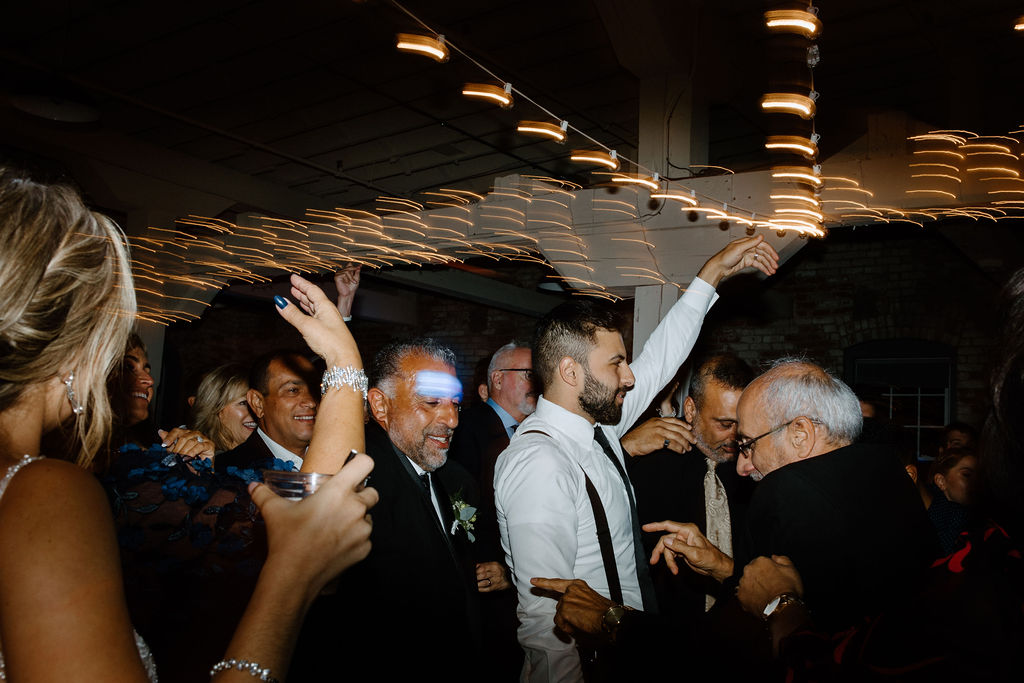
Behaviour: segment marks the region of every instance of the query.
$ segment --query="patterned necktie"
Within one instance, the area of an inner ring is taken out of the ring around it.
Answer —
[[[715,471],[717,463],[706,457],[707,471],[703,480],[706,517],[706,538],[721,551],[730,557],[733,555],[732,548],[731,521],[726,492]],[[710,595],[706,595],[705,610],[709,610],[716,600]]]
[[[614,465],[622,480],[627,494],[630,510],[636,568],[636,572],[643,602],[644,611],[657,614],[658,608],[653,583],[650,577],[649,567],[645,555],[638,515],[629,479],[610,444],[599,425],[595,425],[594,439]]]

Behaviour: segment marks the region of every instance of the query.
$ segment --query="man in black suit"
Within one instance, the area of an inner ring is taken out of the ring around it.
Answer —
[[[274,351],[258,358],[253,364],[249,377],[249,389],[246,395],[250,410],[258,422],[258,428],[240,445],[215,457],[214,468],[225,473],[228,467],[243,469],[260,469],[266,467],[274,458],[291,463],[298,471],[312,436],[318,404],[318,400],[312,389],[316,384],[313,364],[303,356],[293,351]]]
[[[636,492],[638,515],[642,524],[667,520],[680,520],[694,523],[703,534],[708,535],[709,525],[717,534],[711,539],[732,556],[735,543],[742,538],[746,511],[753,489],[751,480],[738,474],[735,467],[737,422],[736,407],[743,389],[755,376],[748,364],[734,354],[718,354],[696,365],[687,395],[682,404],[684,420],[668,416],[653,418],[625,435],[621,441],[624,449],[631,457],[627,459],[627,469]],[[661,612],[680,618],[680,622],[697,627],[698,619],[713,603],[720,585],[708,577],[690,571],[674,576],[662,563],[651,568]],[[643,534],[648,556],[660,538],[658,534]]]
[[[529,347],[513,341],[499,348],[490,359],[487,371],[488,399],[463,411],[453,436],[449,457],[464,466],[477,480],[481,494],[481,521],[477,537],[487,557],[503,558],[494,505],[493,481],[495,464],[500,454],[507,447],[517,425],[536,409],[537,389],[533,380],[532,352]],[[483,645],[486,659],[496,665],[505,680],[517,680],[523,654],[516,637],[518,622],[515,615],[517,596],[513,590],[500,590],[482,596],[483,626]]]
[[[759,481],[747,512],[744,544],[734,560],[710,543],[694,524],[672,522],[644,525],[647,531],[667,531],[654,550],[676,571],[697,571],[729,586],[736,585],[746,565],[760,555],[798,566],[803,582],[803,597],[819,628],[830,633],[840,632],[911,590],[937,552],[935,537],[914,486],[897,459],[889,452],[854,443],[862,427],[860,407],[854,392],[824,369],[807,361],[784,359],[745,388],[738,404],[738,471]],[[625,612],[579,580],[535,580],[536,586],[565,593],[555,620],[566,628],[595,632],[608,628],[620,647],[658,648],[670,643],[683,644],[667,623],[637,612]],[[762,628],[751,630],[756,639],[747,641],[735,633],[717,643],[722,652],[745,652],[728,665],[747,664],[757,646],[768,646]],[[799,599],[789,595],[777,595],[758,607],[766,619],[776,619]],[[694,654],[708,653],[717,644],[693,640]],[[739,606],[735,600],[722,600],[710,614]],[[620,615],[609,627],[609,614]]]
[[[371,372],[368,400],[372,420],[366,429],[366,450],[376,463],[369,481],[381,497],[373,513],[372,549],[368,558],[342,575],[335,593],[321,598],[310,612],[300,639],[289,680],[397,680],[408,675],[424,680],[462,676],[469,680],[481,680],[480,639],[479,593],[497,590],[508,582],[498,562],[480,563],[473,530],[480,521],[479,509],[474,520],[468,507],[479,508],[476,483],[466,470],[447,456],[452,434],[459,421],[461,387],[455,375],[454,352],[430,339],[389,343],[377,353]]]
[[[479,482],[483,507],[493,510],[493,480],[494,466],[500,453],[506,448],[517,425],[536,409],[537,390],[533,378],[531,348],[511,341],[496,351],[490,361],[487,372],[488,399],[483,403],[476,404],[461,413],[458,427],[453,434],[449,456],[464,466]],[[497,543],[497,526],[492,535]]]
[[[697,571],[734,586],[747,563],[759,556],[786,556],[799,567],[804,585],[804,597],[820,629],[837,632],[876,612],[889,601],[913,590],[917,580],[937,553],[936,540],[915,487],[895,455],[874,445],[854,443],[862,428],[861,408],[853,391],[821,367],[803,360],[784,359],[752,382],[743,392],[736,410],[739,419],[738,472],[760,482],[748,507],[745,542],[733,562],[691,525],[670,525],[658,548],[670,562],[676,555]],[[783,601],[769,601],[764,607],[766,617]]]

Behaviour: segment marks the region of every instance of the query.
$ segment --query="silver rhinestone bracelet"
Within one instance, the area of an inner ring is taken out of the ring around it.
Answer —
[[[277,679],[272,676],[269,668],[262,667],[256,662],[252,662],[244,659],[238,660],[231,658],[227,658],[216,663],[210,670],[210,677],[213,678],[217,674],[223,671],[234,669],[245,672],[252,676],[268,683],[279,683]]]
[[[321,384],[321,395],[325,394],[329,388],[339,389],[343,386],[348,386],[358,393],[361,393],[364,400],[367,398],[368,380],[365,372],[350,365],[341,368],[333,366],[325,372]]]

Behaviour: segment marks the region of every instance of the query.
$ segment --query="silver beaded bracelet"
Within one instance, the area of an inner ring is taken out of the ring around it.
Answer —
[[[361,392],[363,399],[367,400],[368,380],[365,372],[350,365],[343,368],[333,366],[325,372],[321,384],[321,395],[325,395],[329,388],[339,389],[343,386],[347,385],[357,392]]]
[[[277,679],[272,676],[269,668],[262,667],[256,662],[251,662],[247,660],[238,660],[231,658],[227,658],[216,663],[210,670],[211,679],[219,673],[233,668],[247,673],[252,676],[268,683],[279,683]]]

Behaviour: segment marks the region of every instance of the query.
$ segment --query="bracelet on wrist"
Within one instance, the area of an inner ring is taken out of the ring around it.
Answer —
[[[269,668],[263,667],[256,662],[243,659],[239,660],[232,658],[227,658],[218,662],[211,668],[210,673],[211,679],[215,677],[218,673],[232,669],[245,672],[255,678],[268,683],[279,683],[277,678],[273,677]]]
[[[321,395],[325,395],[328,389],[339,389],[343,386],[349,386],[352,390],[362,394],[363,399],[367,400],[368,380],[364,370],[349,365],[344,367],[332,366],[324,373],[321,385]]]

